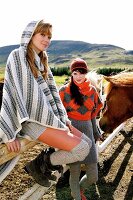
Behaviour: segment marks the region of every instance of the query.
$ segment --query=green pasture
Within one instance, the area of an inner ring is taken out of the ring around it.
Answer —
[[[0,79],[4,77],[5,68],[4,70],[4,68],[0,68]]]
[[[65,81],[65,80],[69,77],[65,75],[63,76],[54,76],[55,81],[57,85],[58,86],[59,86],[63,85]],[[0,70],[0,78],[1,80],[4,76],[4,71]]]
[[[69,77],[65,75],[63,76],[54,76],[55,81],[57,85],[58,86],[63,85],[65,81],[65,80]]]

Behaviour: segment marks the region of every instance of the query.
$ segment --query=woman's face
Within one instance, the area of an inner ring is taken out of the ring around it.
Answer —
[[[72,74],[73,80],[79,84],[84,82],[86,78],[86,74],[81,73],[77,70],[78,71],[73,71]]]
[[[38,54],[42,51],[46,50],[49,46],[51,42],[51,37],[49,35],[40,33],[36,33],[38,34],[33,35],[32,40],[32,47],[36,52]]]

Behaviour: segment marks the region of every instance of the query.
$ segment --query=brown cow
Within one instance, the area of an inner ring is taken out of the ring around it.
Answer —
[[[100,120],[99,124],[101,129],[105,132],[111,133],[115,128],[128,119],[132,117],[133,117],[133,72],[128,72],[130,73],[121,73],[113,76],[105,77],[107,76],[103,77],[110,83],[107,84],[106,91],[106,106],[103,112],[103,115]]]

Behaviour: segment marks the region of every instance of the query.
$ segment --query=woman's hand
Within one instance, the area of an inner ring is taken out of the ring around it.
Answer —
[[[17,139],[14,140],[14,141],[6,143],[6,144],[8,151],[13,152],[19,152],[21,147],[21,144],[19,140]]]
[[[69,122],[68,120],[66,124],[72,134],[78,137],[81,137],[82,136],[82,132],[80,131],[72,125],[71,124],[70,120]]]
[[[67,120],[66,125],[69,129],[71,133],[72,131],[72,127],[74,126],[71,125],[71,121],[68,121]]]

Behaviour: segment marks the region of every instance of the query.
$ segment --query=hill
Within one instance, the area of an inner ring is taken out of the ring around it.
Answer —
[[[133,66],[133,51],[126,51],[122,48],[117,46],[105,44],[92,44],[85,42],[80,41],[62,40],[53,40],[48,50],[49,62],[50,67],[63,67],[68,66],[72,59],[76,57],[80,57],[86,60],[90,68],[107,67],[116,67],[132,68]],[[19,47],[19,45],[11,45],[9,46],[5,46],[0,48],[0,69],[4,68],[5,66],[6,61],[9,54],[12,50]]]

